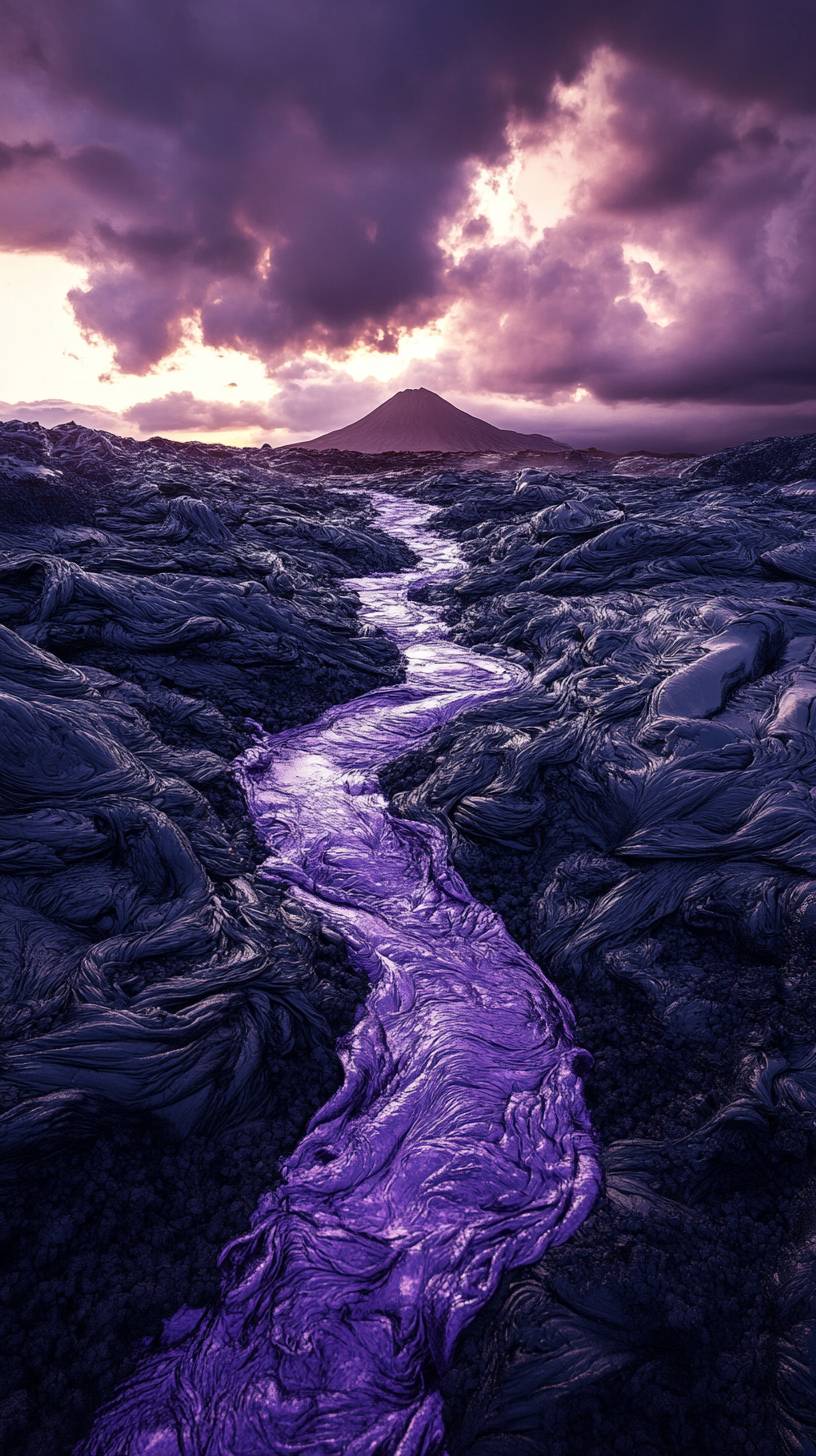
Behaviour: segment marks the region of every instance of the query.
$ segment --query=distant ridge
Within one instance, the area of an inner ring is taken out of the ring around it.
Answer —
[[[526,434],[499,428],[457,408],[437,394],[424,388],[402,390],[356,422],[301,444],[317,450],[343,450],[375,454],[389,451],[471,453],[530,451],[557,452],[570,448],[543,434]]]

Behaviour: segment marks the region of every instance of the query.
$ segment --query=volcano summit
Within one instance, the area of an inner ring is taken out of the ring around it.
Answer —
[[[356,422],[302,443],[317,450],[344,450],[375,454],[392,451],[470,453],[510,453],[522,450],[555,453],[567,448],[549,436],[537,433],[527,434],[499,428],[459,409],[434,392],[424,388],[402,390]]]

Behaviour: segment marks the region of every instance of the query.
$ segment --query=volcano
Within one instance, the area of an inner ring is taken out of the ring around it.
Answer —
[[[457,408],[438,394],[425,388],[403,389],[356,422],[301,443],[306,447],[318,450],[342,450],[374,454],[393,451],[414,452],[486,453],[491,452],[510,453],[518,451],[559,452],[568,448],[547,435],[522,433],[500,428]]]

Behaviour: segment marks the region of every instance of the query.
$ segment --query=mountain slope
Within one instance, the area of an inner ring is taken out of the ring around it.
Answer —
[[[402,390],[356,422],[302,443],[318,450],[346,450],[364,453],[381,453],[389,451],[496,452],[506,453],[521,450],[553,452],[566,448],[548,436],[540,434],[525,434],[496,427],[457,408],[437,394],[424,388]]]

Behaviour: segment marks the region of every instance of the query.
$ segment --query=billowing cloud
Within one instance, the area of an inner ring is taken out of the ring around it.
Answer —
[[[261,432],[272,432],[281,428],[286,414],[271,404],[258,401],[215,401],[196,398],[190,391],[178,391],[135,404],[121,412],[114,411],[57,398],[12,402],[0,401],[0,418],[35,421],[47,427],[71,421],[86,427],[139,437],[163,433],[192,435],[255,429]]]
[[[274,403],[280,421],[290,433],[305,438],[339,427],[365,414],[382,402],[396,385],[387,388],[375,379],[354,380],[340,369],[318,361],[296,359],[282,366],[275,372],[274,381],[277,391]]]
[[[816,341],[813,323],[816,294],[816,135],[800,118],[774,118],[764,106],[729,107],[696,90],[618,61],[603,67],[604,106],[586,121],[569,114],[562,124],[583,133],[584,167],[571,214],[530,242],[486,242],[465,252],[448,280],[458,303],[456,335],[472,384],[555,402],[579,387],[603,401],[714,401],[780,405],[816,399]]]
[[[816,395],[816,365],[812,321],[816,299],[816,96],[811,77],[816,10],[796,0],[772,8],[758,0],[670,0],[658,7],[649,0],[575,0],[569,7],[477,0],[466,6],[418,0],[402,5],[269,0],[144,0],[138,7],[101,0],[5,0],[4,32],[10,75],[0,107],[0,247],[58,251],[87,267],[87,282],[70,294],[81,327],[113,343],[121,369],[144,374],[179,347],[195,321],[205,344],[243,350],[267,361],[282,388],[281,409],[308,430],[331,427],[337,415],[312,409],[327,398],[329,380],[286,378],[289,360],[311,348],[338,355],[357,345],[389,354],[406,330],[446,319],[446,387],[557,403],[581,388],[601,401],[718,402],[796,408]],[[513,136],[555,149],[570,135],[577,175],[568,216],[546,228],[498,240],[469,198],[475,168],[502,169]],[[370,387],[350,381],[348,414],[373,404]],[[138,408],[183,418],[179,393]],[[455,219],[460,242],[453,260],[446,244]]]
[[[209,433],[253,427],[272,429],[279,427],[281,420],[279,412],[267,403],[248,401],[215,401],[198,399],[189,391],[178,391],[132,405],[124,414],[124,420],[135,425],[139,433],[149,435],[165,432]]]
[[[90,429],[104,430],[119,434],[129,434],[122,416],[116,412],[57,398],[13,402],[0,400],[0,417],[4,420],[20,420],[39,423],[47,428],[72,421]]]

